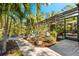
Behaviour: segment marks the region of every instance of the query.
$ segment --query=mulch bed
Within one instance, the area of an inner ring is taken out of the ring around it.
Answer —
[[[45,37],[34,37],[32,38],[27,39],[29,38],[23,38],[26,40],[36,46],[43,47],[49,47],[53,45],[53,44],[45,40]]]

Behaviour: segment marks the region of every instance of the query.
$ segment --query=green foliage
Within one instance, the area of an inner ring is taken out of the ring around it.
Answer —
[[[41,4],[40,3],[37,3],[36,6],[36,15],[33,15],[32,12],[32,5],[30,3],[22,4],[24,3],[18,4],[6,4],[2,3],[4,4],[0,4],[0,11],[3,11],[1,12],[0,13],[0,20],[1,18],[0,23],[4,23],[3,26],[5,23],[7,17],[7,23],[6,27],[8,25],[7,29],[10,30],[10,34],[9,32],[10,36],[13,35],[18,34],[16,35],[23,34],[27,34],[28,32],[28,34],[32,31],[37,30],[35,31],[42,32],[40,31],[44,30],[49,28],[45,25],[35,27],[34,24],[34,23],[39,22],[44,20],[46,16],[47,14],[48,18],[50,15],[53,16],[57,14],[59,12],[53,12],[52,10],[52,13],[47,13],[46,15],[43,13],[44,12],[40,12],[40,8]],[[64,29],[63,24],[59,25],[56,25],[56,28],[55,28],[58,34],[59,33],[64,31],[63,27]],[[73,21],[72,18],[68,20],[66,20],[67,22],[68,23],[72,21]],[[70,26],[68,25],[66,26],[68,31],[70,30]],[[67,6],[65,7],[63,8],[66,9],[67,9],[71,6]],[[45,3],[47,4],[42,4],[42,5],[46,6],[49,4]],[[2,27],[4,26],[0,27],[0,28],[4,28]],[[51,29],[52,30],[54,27],[51,28]],[[25,20],[25,22],[22,21]],[[11,27],[10,25],[11,22]],[[75,19],[74,21],[76,21]],[[13,21],[10,21],[11,20]]]

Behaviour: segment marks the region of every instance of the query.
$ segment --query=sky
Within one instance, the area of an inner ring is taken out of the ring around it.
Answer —
[[[59,11],[67,5],[71,5],[75,6],[76,5],[72,3],[68,4],[70,3],[66,4],[68,3],[55,3],[51,4],[47,6],[41,5],[41,10],[40,11],[44,13],[50,12],[49,13],[53,11],[55,12]],[[36,4],[34,2],[32,5],[32,11],[34,15],[36,11],[36,10],[35,6],[36,8]]]

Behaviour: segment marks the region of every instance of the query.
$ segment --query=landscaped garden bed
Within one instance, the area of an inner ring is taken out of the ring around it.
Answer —
[[[49,42],[51,41],[46,40],[46,37],[42,35],[40,36],[35,37],[23,38],[35,46],[42,47],[48,47],[53,45],[53,43]]]
[[[10,56],[22,56],[22,52],[20,50],[16,42],[11,40],[7,42],[7,52],[3,55]]]

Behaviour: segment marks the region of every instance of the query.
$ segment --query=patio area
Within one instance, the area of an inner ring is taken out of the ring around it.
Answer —
[[[51,49],[64,56],[79,56],[79,45],[77,41],[68,40],[64,39],[65,40],[62,40],[58,42],[56,42],[58,43],[53,46],[49,47]]]

